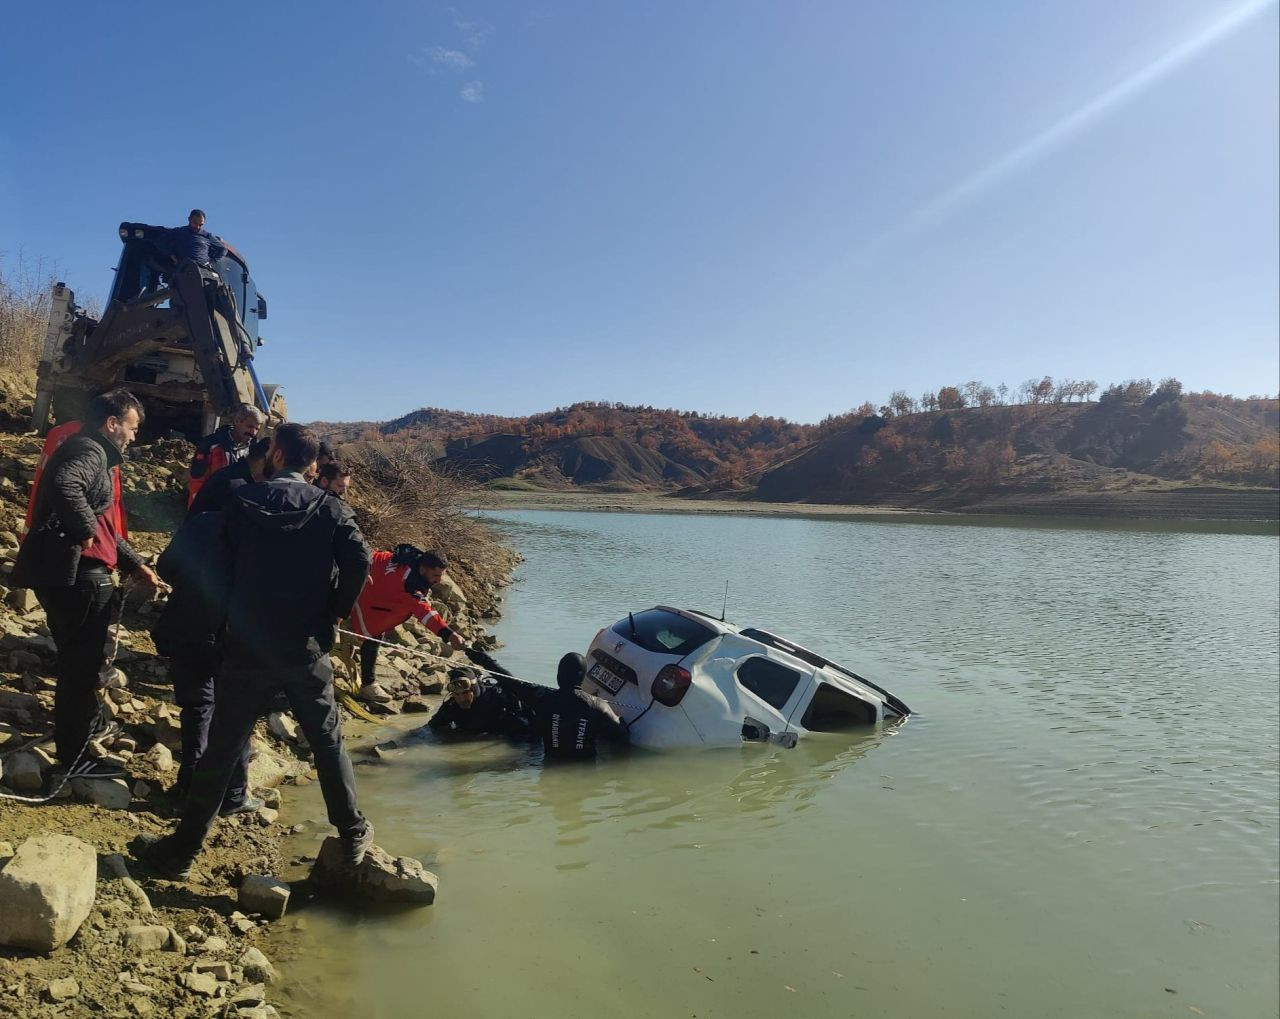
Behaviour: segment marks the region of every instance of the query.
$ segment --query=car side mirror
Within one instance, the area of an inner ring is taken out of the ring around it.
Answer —
[[[257,303],[257,315],[260,320],[265,320],[267,317],[267,304],[265,298],[258,294]]]

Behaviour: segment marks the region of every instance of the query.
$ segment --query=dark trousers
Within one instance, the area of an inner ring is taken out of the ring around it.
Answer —
[[[283,693],[311,748],[329,819],[342,836],[362,832],[366,821],[357,808],[353,769],[342,740],[339,711],[334,698],[333,671],[327,654],[305,667],[248,668],[232,663],[223,665],[207,747],[194,771],[182,818],[171,839],[173,853],[180,856],[194,856],[200,849],[219,812],[227,785],[258,718],[268,712],[277,693]]]
[[[370,684],[376,682],[376,666],[380,645],[375,640],[367,639],[361,644],[359,652],[362,684]]]
[[[90,559],[84,559],[72,586],[35,589],[36,597],[45,611],[50,631],[57,648],[55,705],[54,714],[56,751],[60,763],[69,767],[85,745],[98,713],[95,693],[105,658],[104,647],[110,626],[116,589],[109,570]]]
[[[175,691],[175,700],[181,709],[180,718],[182,744],[180,769],[176,782],[176,792],[185,797],[197,763],[206,750],[211,722],[214,714],[216,687],[215,678],[219,672],[222,658],[216,648],[205,647],[186,650],[169,658],[169,675]],[[247,797],[247,771],[250,758],[250,745],[248,740],[231,773],[224,797],[224,807],[241,804]]]

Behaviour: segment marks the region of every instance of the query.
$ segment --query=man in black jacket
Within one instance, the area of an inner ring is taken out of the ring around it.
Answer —
[[[318,444],[308,429],[292,423],[277,427],[268,456],[270,480],[239,489],[226,516],[226,548],[230,572],[222,668],[207,749],[195,767],[182,819],[173,833],[143,849],[148,863],[160,874],[184,881],[221,807],[228,780],[259,716],[267,712],[277,692],[283,692],[311,748],[329,818],[345,842],[348,864],[357,867],[373,840],[373,829],[357,808],[353,770],[343,744],[329,655],[338,621],[349,615],[367,576],[372,556],[349,507],[304,481],[302,471],[315,460]]]
[[[230,578],[224,514],[217,511],[188,516],[158,559],[157,572],[173,589],[151,633],[158,653],[168,658],[168,672],[181,713],[181,762],[174,792],[184,798],[199,758],[205,753],[216,700],[217,678],[221,664],[221,642]],[[264,806],[264,801],[249,794],[247,777],[250,749],[247,740],[228,781],[220,812],[224,815],[252,812]],[[210,487],[206,485],[198,498],[204,498]]]
[[[115,497],[112,468],[122,463],[122,450],[134,439],[143,419],[143,407],[133,395],[119,388],[94,398],[81,431],[59,446],[44,469],[34,501],[31,530],[21,546],[10,580],[14,586],[32,588],[45,611],[50,631],[58,650],[54,716],[56,752],[61,765],[70,769],[81,758],[75,772],[86,777],[111,777],[123,774],[120,768],[83,757],[98,711],[95,697],[116,589],[111,572],[117,569],[153,587],[157,579],[119,532],[119,521],[112,509]]]
[[[207,478],[198,491],[187,512],[188,518],[200,514],[224,509],[229,505],[233,492],[243,485],[264,480],[266,475],[266,459],[270,444],[270,438],[256,438],[249,445],[245,457],[217,470]]]

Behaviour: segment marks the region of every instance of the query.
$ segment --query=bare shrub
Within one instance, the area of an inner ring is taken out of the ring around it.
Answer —
[[[366,538],[374,548],[389,549],[402,542],[443,550],[450,561],[450,573],[472,599],[481,587],[493,588],[505,583],[515,565],[517,556],[501,543],[489,525],[465,512],[464,503],[476,486],[462,479],[433,469],[428,451],[380,444],[346,447],[341,450],[341,461],[353,471],[353,486],[349,497]]]
[[[29,262],[19,253],[16,259],[7,260],[0,254],[0,370],[34,374],[47,332],[50,294],[55,271],[43,261]]]

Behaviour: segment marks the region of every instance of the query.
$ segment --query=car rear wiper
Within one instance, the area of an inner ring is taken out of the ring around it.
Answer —
[[[630,628],[630,639],[634,642],[638,636],[635,624],[633,613],[629,611],[628,616]]]

